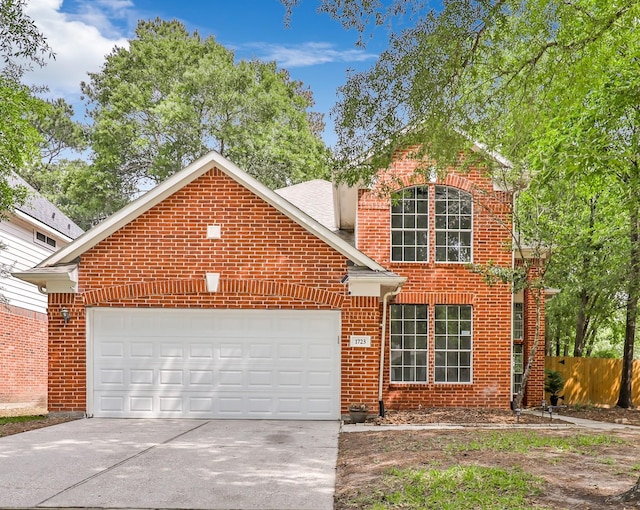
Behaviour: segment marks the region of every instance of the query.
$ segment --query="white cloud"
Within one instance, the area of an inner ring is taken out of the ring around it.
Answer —
[[[251,47],[260,50],[261,54],[256,56],[262,60],[276,61],[279,66],[284,68],[305,67],[328,63],[341,62],[359,62],[377,59],[378,55],[355,49],[341,51],[335,48],[333,44],[321,42],[310,42],[298,45],[252,44]]]
[[[104,62],[104,58],[116,46],[127,47],[128,42],[111,23],[110,19],[124,17],[131,4],[128,0],[102,0],[81,5],[77,13],[72,14],[61,12],[62,0],[30,0],[26,5],[26,11],[43,33],[56,56],[55,60],[49,60],[45,68],[36,68],[25,76],[25,81],[31,84],[48,86],[53,97],[77,96],[80,92],[80,82],[88,79],[87,73],[99,71]]]

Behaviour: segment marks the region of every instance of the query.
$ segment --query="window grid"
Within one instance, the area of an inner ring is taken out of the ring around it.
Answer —
[[[56,247],[56,240],[38,231],[35,231],[35,239],[39,242],[47,245],[54,248]]]
[[[513,333],[512,340],[523,340],[523,331],[524,327],[523,316],[523,303],[513,303]]]
[[[513,393],[515,394],[519,393],[522,384],[522,380],[524,369],[524,350],[522,344],[514,344],[513,347],[512,359],[513,373]]]
[[[435,342],[434,355],[435,359],[434,366],[434,383],[470,383],[472,375],[471,371],[472,363],[472,308],[468,305],[436,305],[435,310],[435,327],[434,336]]]
[[[390,381],[396,383],[426,383],[428,379],[428,313],[427,305],[406,305],[390,305],[390,331],[391,335],[390,344]]]
[[[403,189],[398,200],[391,204],[391,260],[403,262],[422,262],[428,260],[428,222],[429,218],[428,203],[428,187],[424,186]]]
[[[436,186],[435,191],[435,262],[470,262],[472,253],[472,200],[470,194],[454,188],[443,186]]]

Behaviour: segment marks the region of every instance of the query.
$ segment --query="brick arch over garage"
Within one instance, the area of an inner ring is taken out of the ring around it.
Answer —
[[[341,307],[346,297],[342,294],[326,290],[287,283],[263,280],[220,279],[218,293],[228,295],[248,295],[270,297],[268,296],[286,297],[332,307],[337,309]],[[207,292],[205,279],[194,279],[166,280],[107,287],[83,292],[82,299],[85,306],[90,306],[125,299],[133,299],[146,296],[181,295],[209,293]]]

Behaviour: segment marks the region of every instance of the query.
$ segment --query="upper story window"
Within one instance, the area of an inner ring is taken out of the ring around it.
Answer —
[[[391,204],[391,260],[408,262],[423,261],[428,261],[428,210],[429,190],[428,186],[408,188],[402,191],[398,200]]]
[[[56,240],[48,236],[41,232],[37,231],[35,231],[35,240],[40,243],[44,244],[52,248],[56,248]]]
[[[393,202],[391,208],[391,260],[398,262],[424,262],[429,260],[429,229],[433,228],[435,232],[435,261],[462,263],[471,261],[472,247],[472,198],[470,194],[455,188],[444,186],[435,186],[435,197],[434,218],[430,220],[429,197],[430,186],[417,186],[402,190],[398,199]]]
[[[471,262],[472,234],[472,199],[470,194],[454,188],[442,186],[436,186],[435,191],[435,258],[437,262]]]

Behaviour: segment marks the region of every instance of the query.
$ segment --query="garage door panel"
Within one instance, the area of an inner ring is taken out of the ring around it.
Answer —
[[[339,418],[339,313],[326,311],[208,310],[101,309],[90,309],[90,339],[93,351],[93,391],[89,398],[94,415],[118,417],[155,417],[333,419]]]

